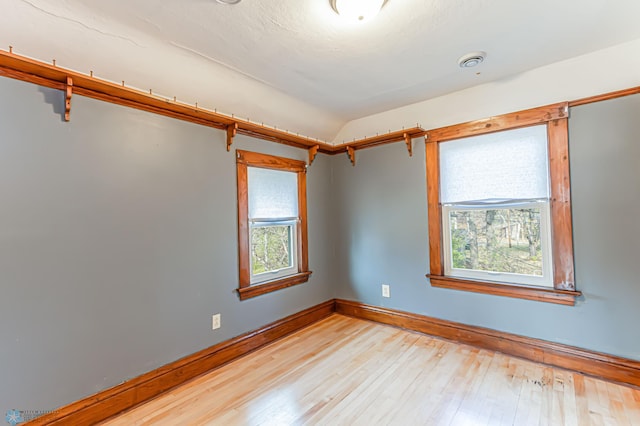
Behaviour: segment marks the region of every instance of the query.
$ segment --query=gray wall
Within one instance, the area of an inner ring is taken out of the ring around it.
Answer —
[[[60,118],[64,101],[61,92],[0,77],[0,317],[0,412],[3,416],[7,409],[48,410],[78,399],[212,345],[332,298],[331,237],[330,192],[330,157],[319,156],[308,171],[309,262],[313,275],[308,283],[242,302],[238,300],[236,187],[234,152],[226,153],[224,132],[75,95],[69,124]],[[238,136],[233,147],[306,160],[306,151]],[[211,331],[211,314],[222,313],[222,329]]]
[[[202,349],[334,297],[340,297],[606,352],[640,360],[637,303],[640,293],[636,272],[638,258],[635,242],[640,241],[640,163],[640,95],[575,108],[571,111],[570,140],[577,286],[586,296],[572,307],[429,287],[425,275],[428,271],[428,248],[424,144],[416,140],[412,159],[402,143],[358,151],[356,168],[343,156],[318,156],[308,172],[309,257],[313,275],[308,283],[242,302],[237,299],[237,246],[235,157],[225,151],[224,132],[77,96],[73,97],[72,122],[62,122],[62,92],[3,78],[0,83],[0,290],[0,414],[8,409],[45,410],[66,404]],[[238,136],[233,147],[306,160],[306,151]],[[211,331],[211,314],[222,313],[222,329]],[[391,299],[381,298],[380,284],[391,284]]]
[[[338,276],[343,280],[335,286],[337,297],[363,302],[586,348],[640,360],[640,315],[638,307],[640,296],[638,243],[640,238],[640,95],[572,108],[570,122],[570,143],[576,283],[585,296],[573,307],[430,287],[425,275],[429,271],[424,143],[415,140],[413,159],[409,157],[404,145],[400,143],[356,152],[357,165],[354,169],[346,159],[334,162],[335,202],[338,215],[337,232],[342,242],[337,244]],[[391,284],[391,299],[381,298],[381,283]]]

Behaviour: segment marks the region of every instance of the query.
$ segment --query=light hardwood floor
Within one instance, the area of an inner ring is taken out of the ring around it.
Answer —
[[[640,425],[640,390],[488,351],[382,325],[335,314],[326,319],[241,359],[215,370],[103,424],[111,426],[121,425],[435,425]]]

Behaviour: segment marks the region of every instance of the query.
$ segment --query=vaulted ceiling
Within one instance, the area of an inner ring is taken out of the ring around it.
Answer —
[[[375,19],[364,23],[344,22],[332,9],[328,0],[243,0],[235,5],[225,5],[213,0],[3,0],[0,21],[0,46],[46,62],[56,59],[58,65],[125,84],[187,102],[315,137],[330,140],[350,120],[521,73],[534,68],[628,41],[640,38],[640,0],[389,0]],[[478,50],[487,52],[486,61],[474,69],[461,69],[456,62],[461,55]]]

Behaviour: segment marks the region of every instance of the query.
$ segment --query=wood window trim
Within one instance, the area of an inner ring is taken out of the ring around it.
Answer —
[[[568,144],[568,104],[565,102],[432,130],[426,133],[426,167],[430,264],[430,272],[427,276],[430,280],[431,286],[568,305],[574,305],[576,297],[582,294],[575,289],[574,274],[572,230]],[[550,197],[553,258],[554,269],[553,278],[554,288],[550,289],[455,278],[444,275],[442,239],[443,237],[440,194],[439,143],[466,137],[531,126],[546,123],[549,149]]]
[[[306,194],[306,163],[302,161],[242,150],[236,150],[238,221],[239,288],[237,290],[241,301],[247,299],[289,287],[307,282],[311,273],[308,269],[307,205]],[[298,270],[295,274],[260,283],[251,284],[250,254],[250,236],[248,212],[248,167],[257,167],[283,171],[293,172],[297,174],[299,220],[297,222],[297,260]]]
[[[480,293],[510,297],[573,306],[575,303],[575,298],[582,294],[576,291],[558,290],[549,288],[537,287],[531,287],[506,283],[499,283],[478,281],[435,275],[427,274],[433,287],[445,288]]]

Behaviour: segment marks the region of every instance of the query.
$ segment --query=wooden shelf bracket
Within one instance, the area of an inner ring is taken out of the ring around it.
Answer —
[[[310,166],[314,160],[317,155],[318,151],[320,147],[319,145],[316,145],[309,148],[308,153],[309,158],[308,162],[308,166]]]
[[[407,133],[405,132],[403,135],[410,157],[412,157],[413,152],[412,149],[412,140],[411,136]]]
[[[355,156],[355,149],[350,146],[348,146],[346,147],[348,156],[353,166],[355,166],[356,161]]]
[[[229,124],[226,128],[226,135],[227,133],[226,142],[226,148],[229,153],[230,149],[230,148],[233,142],[233,138],[236,136],[238,128],[238,124],[236,121],[235,123]]]
[[[64,118],[66,122],[70,121],[71,100],[73,89],[73,81],[71,77],[67,77],[66,81],[65,100],[65,114]]]

